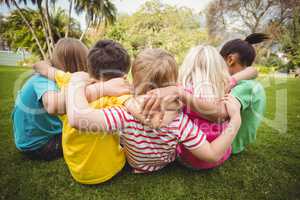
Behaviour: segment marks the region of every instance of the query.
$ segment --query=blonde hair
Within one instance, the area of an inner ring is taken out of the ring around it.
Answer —
[[[86,71],[87,73],[87,64],[88,48],[80,41],[76,39],[72,38],[61,38],[55,45],[55,46],[51,60],[51,62],[54,66],[63,70],[64,71],[74,73],[72,72],[82,71]]]
[[[169,53],[164,50],[160,49],[153,49],[149,48],[144,50],[138,54],[132,65],[132,71],[133,83],[137,95],[144,94],[149,91],[156,88],[169,86],[170,85],[175,85],[178,77],[178,69],[177,64],[173,56]]]
[[[207,45],[200,45],[190,49],[181,66],[179,73],[179,81],[183,87],[187,88],[192,87],[194,90],[194,95],[208,100],[215,100],[224,96],[226,87],[227,87],[229,80],[229,74],[226,63],[223,58],[215,48],[211,46]]]

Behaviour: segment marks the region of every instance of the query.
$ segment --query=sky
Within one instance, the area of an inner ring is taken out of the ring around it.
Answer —
[[[191,8],[196,12],[203,11],[201,10],[205,9],[209,2],[213,1],[211,0],[160,0],[164,3],[180,7],[184,6],[185,7]],[[139,9],[141,5],[145,3],[148,0],[113,0],[118,10],[118,13],[121,13],[132,14]],[[67,10],[69,6],[68,1],[66,0],[57,0],[57,5]],[[85,19],[83,15],[79,16],[74,13],[71,15],[75,16],[80,23],[83,29],[85,27],[86,23],[85,24]],[[6,5],[0,5],[0,13],[6,15],[12,8],[9,9]],[[29,7],[33,6],[29,4]]]

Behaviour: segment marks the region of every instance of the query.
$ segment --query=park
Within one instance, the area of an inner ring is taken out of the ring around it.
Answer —
[[[297,0],[285,1],[271,0],[235,1],[209,0],[201,7],[191,8],[191,5],[197,5],[199,1],[185,1],[194,3],[184,5],[174,1],[153,0],[140,2],[138,7],[127,13],[123,10],[127,1],[79,1],[75,0],[49,1],[10,1],[2,0],[0,4],[0,107],[1,114],[0,127],[0,199],[141,199],[198,199],[300,199],[300,140],[299,136],[300,124],[300,80],[298,76],[300,64],[300,4]],[[128,163],[116,176],[106,182],[94,185],[83,185],[73,179],[63,158],[52,161],[30,160],[17,149],[14,140],[12,113],[18,92],[34,72],[32,66],[36,62],[50,58],[54,52],[55,43],[61,38],[73,37],[81,41],[90,48],[100,39],[110,39],[121,43],[133,60],[144,48],[162,48],[173,54],[179,67],[191,47],[204,43],[218,48],[230,39],[239,38],[244,39],[247,35],[257,32],[267,33],[271,39],[255,46],[257,55],[254,66],[259,73],[257,80],[264,88],[266,95],[266,105],[263,118],[256,134],[256,141],[246,147],[243,152],[233,155],[222,165],[208,170],[192,170],[175,161],[158,171],[145,174],[133,174]],[[138,2],[132,0],[127,5]]]

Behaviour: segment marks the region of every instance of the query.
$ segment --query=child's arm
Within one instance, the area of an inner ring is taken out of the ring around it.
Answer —
[[[42,97],[43,106],[44,108],[47,112],[48,113],[52,115],[63,114],[65,114],[66,110],[65,109],[65,95],[64,90],[60,90],[59,92],[51,91],[46,92]]]
[[[124,128],[125,115],[126,115],[124,110],[120,108],[102,109],[94,109],[89,106],[87,99],[85,95],[85,89],[88,83],[89,77],[86,73],[82,72],[76,72],[72,77],[67,90],[66,100],[67,114],[70,125],[75,128],[80,130],[87,131],[113,131]]]
[[[184,91],[183,89],[179,89],[178,94],[180,98],[186,106],[190,106],[191,110],[195,111],[202,117],[206,119],[211,121],[218,122],[226,120],[228,117],[228,113],[225,107],[224,101],[220,101],[215,103],[206,101],[196,97],[193,95],[189,93]],[[236,85],[238,81],[257,78],[256,77],[258,76],[258,72],[256,68],[252,67],[247,67],[247,68],[233,75],[232,77],[234,81],[231,80],[231,87],[230,89]]]
[[[249,66],[251,67],[247,67],[243,70],[239,72],[238,72],[231,76],[232,77],[238,82],[242,80],[246,80],[255,79],[258,75],[258,71],[255,67]]]
[[[163,100],[162,105],[160,109],[151,113],[151,117],[148,117],[142,114],[142,108],[143,102],[149,97],[146,95],[143,95],[132,98],[126,101],[124,105],[131,115],[133,116],[144,124],[150,127],[155,128],[166,126],[174,120],[178,115],[178,110],[182,107],[179,102],[172,99],[167,99]]]
[[[185,105],[190,109],[196,112],[202,117],[210,121],[218,122],[226,120],[228,118],[228,114],[226,110],[224,102],[221,101],[217,102],[212,102],[206,101],[195,96],[187,92],[182,88],[174,86],[168,86],[170,87],[161,88],[150,91],[148,94],[152,96],[156,96],[157,101],[151,101],[145,102],[143,109],[143,115],[147,116],[146,115],[153,110],[157,109],[156,107],[160,105],[161,103],[161,99],[162,99],[168,96],[174,96],[180,99],[184,105]]]
[[[230,95],[228,95],[225,99],[226,108],[227,108],[230,118],[230,120],[227,128],[223,131],[219,137],[212,142],[210,143],[205,140],[203,144],[200,145],[200,147],[195,147],[189,150],[196,156],[196,157],[202,160],[204,160],[208,162],[216,162],[220,160],[226,151],[230,146],[237,133],[239,129],[241,124],[240,109],[240,102]]]
[[[89,102],[95,101],[103,96],[120,96],[126,94],[130,94],[130,86],[128,82],[123,78],[116,78],[108,81],[104,83],[102,82],[98,82],[94,84],[87,86],[86,93],[87,98]],[[34,70],[38,73],[39,73],[43,76],[47,77],[48,79],[56,81],[55,77],[57,73],[66,73],[56,68],[52,67],[50,63],[46,61],[39,61],[33,65]],[[60,101],[60,102],[64,104],[64,101]]]
[[[131,86],[128,82],[127,80],[122,77],[120,78],[114,78],[109,80],[105,82],[97,82],[93,84],[87,86],[86,91],[86,95],[88,102],[91,102],[96,100],[104,96],[113,96],[118,97],[123,95],[127,95],[131,93]]]
[[[258,76],[258,70],[254,67],[250,66],[241,71],[234,74],[230,77],[228,88],[226,89],[226,93],[229,93],[231,89],[237,85],[239,81],[243,80],[247,80],[254,79]]]
[[[33,67],[34,71],[42,75],[43,76],[44,76],[51,80],[55,81],[55,75],[58,71],[62,71],[58,69],[51,66],[51,63],[47,61],[42,61],[44,60],[40,61],[34,64]]]

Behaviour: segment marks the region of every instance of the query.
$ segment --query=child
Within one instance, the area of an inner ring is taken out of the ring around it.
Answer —
[[[230,118],[227,129],[215,140],[211,143],[208,143],[205,136],[197,125],[192,122],[184,112],[178,112],[176,118],[168,126],[156,129],[153,129],[144,125],[125,110],[125,108],[118,107],[107,109],[95,109],[89,106],[85,94],[85,88],[89,77],[83,73],[78,73],[72,77],[69,85],[67,99],[67,113],[70,124],[80,130],[102,131],[102,130],[111,132],[119,130],[122,131],[121,138],[129,164],[134,168],[134,173],[140,173],[156,171],[164,167],[171,162],[175,160],[176,154],[176,147],[180,142],[197,157],[206,161],[214,162],[220,159],[230,145],[240,125],[240,118],[238,102],[233,97],[229,96],[225,97],[225,102]],[[132,67],[133,84],[137,95],[142,95],[154,88],[166,86],[176,82],[177,78],[177,67],[175,59],[168,53],[160,49],[146,49],[140,53],[135,60]],[[130,104],[141,105],[140,99],[132,99],[125,104]],[[168,112],[174,113],[178,111],[167,111],[165,116],[168,116]]]
[[[250,68],[232,77],[229,75],[226,63],[220,54],[214,47],[207,45],[199,45],[191,49],[185,58],[179,72],[179,82],[183,90],[180,97],[186,105],[184,111],[201,129],[206,135],[208,141],[211,142],[217,138],[226,127],[227,122],[213,117],[214,111],[210,110],[208,106],[217,107],[216,109],[226,110],[223,104],[220,104],[220,99],[225,96],[226,91],[234,86],[238,80],[255,77],[258,73],[254,68]],[[189,152],[183,145],[179,145],[177,149],[178,157],[181,163],[194,169],[210,169],[218,166],[228,159],[231,154],[231,147],[229,147],[224,155],[218,162],[212,163],[206,162],[198,159]],[[191,104],[183,98],[195,98],[198,100]],[[181,89],[168,87],[169,93],[173,91],[176,95],[176,92]],[[160,95],[166,95],[167,93],[161,91]]]
[[[242,125],[237,136],[234,141],[232,145],[232,153],[235,154],[242,152],[248,144],[255,142],[256,136],[256,132],[261,122],[265,108],[266,100],[265,92],[263,87],[258,81],[254,80],[243,80],[245,81],[240,81],[236,87],[234,87],[231,93],[240,101],[241,107]],[[245,69],[252,65],[256,57],[256,53],[253,45],[264,41],[265,40],[270,39],[268,35],[261,33],[255,33],[250,35],[244,40],[238,39],[232,40],[226,43],[222,48],[220,52],[226,61],[228,65],[230,74],[234,75]]]
[[[56,159],[62,157],[62,150],[61,139],[62,125],[60,119],[53,115],[64,111],[64,99],[63,94],[59,90],[54,82],[46,78],[39,75],[33,75],[25,84],[18,94],[12,116],[15,141],[17,148],[31,159],[48,160]],[[87,48],[78,41],[73,39],[64,39],[58,41],[54,50],[54,53],[52,61],[57,68],[67,67],[82,67],[86,66]],[[71,52],[65,51],[67,49],[75,49]],[[72,68],[68,68],[65,70],[73,71]]]
[[[79,182],[85,184],[96,184],[101,183],[110,179],[122,169],[125,163],[125,158],[124,153],[119,144],[119,140],[117,135],[109,135],[104,132],[94,133],[83,133],[71,127],[67,118],[64,114],[62,117],[63,125],[63,146],[64,158],[74,179]],[[124,96],[119,98],[113,97],[116,94],[123,94],[129,92],[126,87],[116,92],[112,91],[117,80],[113,80],[113,78],[123,77],[128,72],[130,64],[130,58],[126,50],[120,44],[110,40],[101,40],[95,44],[93,48],[89,52],[87,60],[88,64],[87,70],[93,79],[97,80],[95,87],[87,89],[87,94],[89,97],[89,101],[100,96],[113,94],[110,96],[105,96],[89,104],[94,108],[109,108],[113,106],[121,106],[128,96]],[[65,73],[49,66],[45,65],[40,65],[35,69],[42,74],[54,77],[59,87],[65,88],[69,83],[71,77],[71,73]],[[99,89],[101,89],[101,95],[99,96]]]

